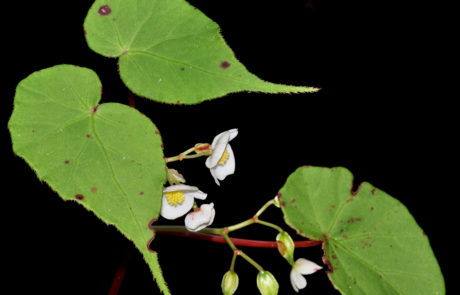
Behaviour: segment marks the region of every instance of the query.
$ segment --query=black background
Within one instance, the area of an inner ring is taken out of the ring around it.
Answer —
[[[216,187],[201,158],[170,165],[183,173],[189,185],[197,185],[208,194],[208,200],[214,202],[217,212],[214,226],[219,227],[239,222],[249,217],[283,185],[288,175],[301,165],[345,166],[354,174],[356,183],[367,181],[398,199],[407,206],[427,235],[449,286],[453,272],[448,249],[455,226],[451,200],[457,198],[456,172],[446,172],[454,159],[450,153],[453,138],[459,135],[451,131],[455,118],[450,115],[453,107],[442,91],[448,82],[441,77],[444,51],[438,18],[441,10],[433,4],[392,4],[385,2],[332,4],[326,1],[307,0],[270,2],[262,1],[189,1],[221,26],[223,36],[238,58],[250,71],[265,80],[286,84],[322,87],[320,93],[299,95],[273,95],[249,93],[232,94],[193,106],[171,106],[136,97],[136,108],[152,119],[162,133],[166,156],[176,155],[197,142],[210,142],[217,133],[237,127],[240,134],[231,142],[237,161],[236,173]],[[116,61],[96,54],[87,47],[83,32],[83,21],[92,0],[59,2],[43,1],[17,2],[3,12],[10,18],[3,26],[7,41],[3,46],[7,87],[3,87],[2,127],[6,177],[5,185],[2,244],[6,245],[6,283],[11,283],[16,295],[39,292],[69,294],[107,294],[116,270],[126,253],[134,253],[129,261],[127,274],[119,294],[159,294],[158,289],[141,257],[116,229],[105,225],[75,202],[64,202],[45,183],[41,183],[23,160],[13,154],[6,124],[11,113],[15,86],[32,72],[59,64],[72,64],[92,68],[100,76],[104,89],[102,101],[128,103],[128,92],[118,76]],[[229,266],[232,254],[227,245],[158,235],[151,247],[158,251],[164,274],[173,294],[219,294],[221,278]],[[281,294],[294,294],[289,281],[289,267],[274,249],[245,249],[248,254],[277,276]],[[235,266],[240,278],[239,294],[257,294],[255,269],[240,258]],[[337,294],[323,271],[307,277],[308,287],[300,294]],[[274,232],[255,225],[236,234],[240,237],[272,240]],[[295,255],[321,263],[321,248],[298,249]],[[273,208],[267,211],[264,219],[283,224],[281,213]]]

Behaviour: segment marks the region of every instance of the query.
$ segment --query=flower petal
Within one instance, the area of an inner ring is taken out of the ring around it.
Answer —
[[[319,270],[323,268],[322,267],[311,261],[303,258],[300,258],[296,260],[294,268],[297,271],[301,274],[306,275],[314,273]]]
[[[198,211],[192,212],[188,214],[187,215],[185,219],[185,225],[188,231],[198,231],[210,225],[213,221],[215,216],[215,211],[213,202],[209,204],[203,204]]]
[[[297,271],[296,271],[295,267],[291,269],[290,278],[291,284],[295,291],[298,292],[300,288],[301,289],[305,288],[307,286],[307,282],[305,278]]]
[[[228,143],[230,137],[229,133],[225,132],[220,134],[214,138],[212,145],[213,153],[207,158],[205,163],[206,167],[211,168],[212,168],[217,165],[218,162],[222,156]]]
[[[220,180],[224,180],[227,176],[233,174],[235,170],[235,159],[234,154],[229,144],[227,146],[227,150],[229,154],[229,158],[227,160],[224,165],[217,165],[210,169],[214,171],[213,172],[216,178]]]
[[[184,191],[184,193],[186,196],[190,196],[190,197],[202,200],[206,199],[207,195],[207,194],[199,190],[195,191]]]
[[[210,172],[215,181],[218,186],[220,186],[220,184],[218,180],[214,171],[214,168],[212,168],[211,167]]]
[[[189,196],[187,193],[184,193],[185,197],[184,201],[176,206],[170,205],[167,200],[165,196],[163,195],[161,211],[160,213],[162,217],[163,217],[170,220],[176,219],[184,215],[192,209],[194,202],[194,198]]]
[[[215,167],[222,156],[223,153],[228,144],[228,142],[235,138],[238,134],[238,129],[234,128],[227,131],[225,131],[217,135],[213,140],[212,144],[211,144],[213,151],[212,155],[207,158],[205,163],[206,167],[210,168]]]
[[[235,138],[238,134],[238,129],[236,128],[226,131],[228,132],[230,136],[228,141],[230,141]]]
[[[172,185],[165,188],[164,188],[163,192],[164,192],[183,191],[184,193],[189,192],[194,192],[199,191],[198,187],[186,185],[184,184],[180,184],[178,185]]]

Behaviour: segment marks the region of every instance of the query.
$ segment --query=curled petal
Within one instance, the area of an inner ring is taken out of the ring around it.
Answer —
[[[229,175],[233,174],[235,170],[235,159],[234,154],[229,144],[227,146],[227,150],[229,154],[229,156],[225,164],[221,165],[216,165],[215,167],[211,168],[211,173],[216,181],[217,184],[219,184],[217,180],[223,180]]]
[[[300,273],[300,274],[307,275],[314,273],[319,270],[323,268],[322,267],[311,261],[303,258],[300,258],[296,260],[295,265],[294,267],[296,271]]]
[[[165,188],[164,188],[163,192],[165,193],[168,192],[179,191],[183,191],[184,193],[191,192],[196,192],[200,190],[196,187],[183,184],[179,184],[177,185],[172,185]]]
[[[211,168],[215,167],[222,156],[227,146],[229,141],[236,137],[238,133],[238,129],[232,129],[221,133],[214,138],[212,144],[211,144],[213,151],[212,155],[207,158],[205,163],[207,168]]]
[[[207,168],[211,168],[215,167],[222,156],[227,146],[229,139],[229,134],[225,134],[221,136],[220,136],[214,145],[214,141],[212,145],[213,153],[206,160],[205,164]]]
[[[229,136],[229,141],[230,141],[235,138],[238,134],[238,129],[236,128],[226,131],[228,132],[230,137]]]
[[[168,201],[164,195],[163,195],[161,211],[160,213],[162,217],[163,217],[170,220],[176,219],[184,215],[192,209],[194,202],[194,198],[190,196],[186,193],[184,193],[185,197],[184,201],[180,204],[178,204],[174,206],[168,203]]]
[[[302,289],[306,287],[307,283],[306,279],[294,268],[292,268],[290,275],[290,279],[293,289],[297,292],[300,290],[298,289]]]
[[[213,220],[214,220],[215,214],[214,203],[208,204],[203,204],[198,211],[192,212],[188,214],[185,219],[185,225],[188,231],[199,231],[208,226],[212,224]]]

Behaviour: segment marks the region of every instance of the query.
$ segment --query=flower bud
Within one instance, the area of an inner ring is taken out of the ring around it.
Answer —
[[[234,294],[237,288],[239,283],[239,279],[237,274],[234,271],[230,270],[224,274],[222,281],[222,285],[221,283],[223,295],[230,295]]]
[[[270,272],[266,271],[260,271],[257,277],[257,285],[259,290],[262,295],[277,295],[279,287],[278,283],[275,278]]]
[[[295,246],[294,242],[290,236],[287,232],[283,231],[277,235],[276,239],[278,247],[278,249],[281,255],[292,265],[294,264],[293,255],[295,247]]]
[[[208,143],[199,143],[195,145],[194,148],[195,153],[200,154],[200,153],[204,153],[211,154],[212,152],[212,146]]]

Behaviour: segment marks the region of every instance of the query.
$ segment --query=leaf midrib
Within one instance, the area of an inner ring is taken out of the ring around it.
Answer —
[[[104,156],[110,171],[112,178],[114,181],[120,192],[121,192],[128,207],[128,211],[130,212],[130,214],[136,225],[141,237],[142,237],[144,244],[147,244],[147,240],[146,240],[140,224],[133,211],[129,209],[130,208],[132,208],[129,199],[128,195],[124,190],[118,179],[115,174],[114,169],[109,158],[105,147],[104,146],[103,142],[100,138],[96,131],[95,122],[95,118],[91,116],[91,127],[93,131],[94,137],[100,148]]]

